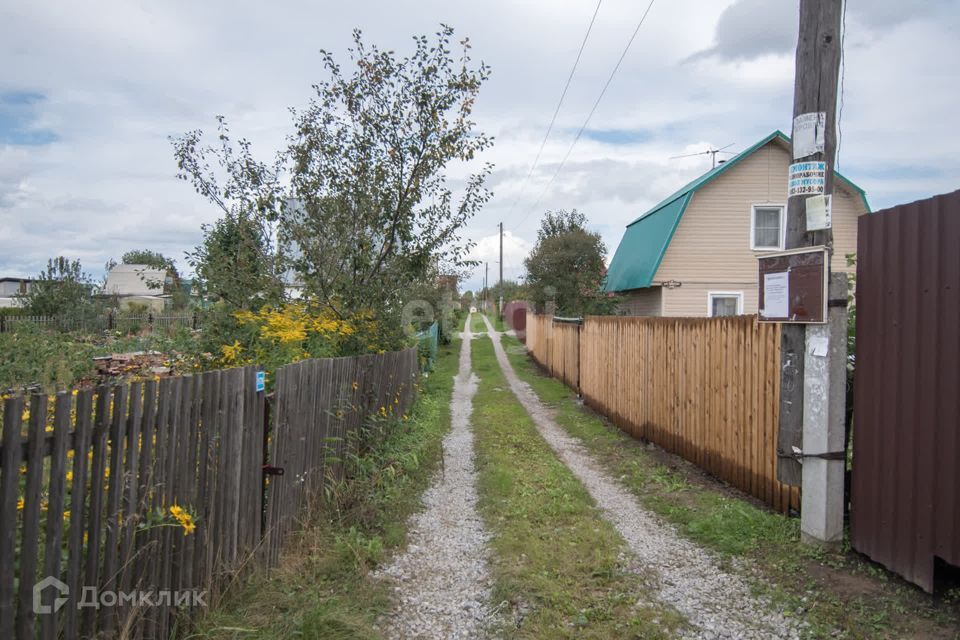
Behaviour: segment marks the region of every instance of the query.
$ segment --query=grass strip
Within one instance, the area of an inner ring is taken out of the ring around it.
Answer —
[[[570,434],[580,439],[596,460],[638,497],[642,504],[675,525],[683,536],[719,554],[721,559],[748,559],[765,580],[754,580],[757,589],[791,614],[807,620],[811,637],[835,637],[834,630],[849,638],[900,637],[960,637],[960,594],[947,594],[941,603],[844,547],[838,553],[799,543],[799,519],[785,517],[728,488],[690,464],[659,450],[653,450],[615,428],[608,420],[579,404],[575,393],[559,381],[548,376],[529,357],[517,339],[503,335],[504,346],[515,371],[555,413],[556,422]]]
[[[625,545],[613,526],[606,522],[583,486],[550,449],[517,399],[513,396],[498,365],[490,339],[480,337],[472,345],[473,369],[480,379],[471,421],[475,430],[481,511],[493,536],[494,605],[502,602],[506,638],[671,638],[684,621],[676,611],[647,597],[651,590],[640,574],[629,571],[622,555]]]
[[[486,333],[486,327],[483,321],[483,316],[479,313],[475,313],[470,316],[471,320],[470,328],[472,333],[476,334],[479,333]]]
[[[372,580],[368,574],[391,551],[404,545],[408,518],[422,507],[420,499],[440,461],[442,439],[450,427],[450,400],[457,367],[460,340],[450,345],[440,347],[433,372],[421,382],[421,393],[409,421],[395,423],[377,449],[354,463],[353,478],[335,489],[321,515],[292,540],[277,569],[252,576],[206,614],[188,638],[257,638],[364,639],[381,637],[375,626],[376,618],[391,607],[389,589],[384,583]]]

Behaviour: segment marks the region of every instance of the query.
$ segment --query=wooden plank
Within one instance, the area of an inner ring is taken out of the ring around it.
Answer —
[[[104,384],[97,388],[96,414],[91,444],[92,448],[92,459],[90,481],[90,501],[87,525],[87,545],[84,585],[90,587],[99,587],[101,574],[100,559],[103,531],[104,476],[106,468],[107,442],[111,417],[111,389]],[[85,608],[82,621],[81,633],[85,636],[93,636],[97,627],[97,613],[95,609]]]
[[[43,478],[44,462],[41,449],[41,443],[46,425],[47,407],[47,395],[35,394],[30,397],[28,436],[29,441],[25,492],[24,499],[22,534],[20,553],[18,596],[18,608],[16,622],[16,637],[25,640],[34,638],[35,616],[32,603],[33,588],[37,581],[37,571],[39,547],[41,500],[41,487]]]
[[[128,386],[114,387],[113,396],[112,417],[109,438],[109,462],[108,493],[106,507],[105,540],[103,566],[103,587],[105,591],[116,591],[119,578],[118,545],[122,523],[121,499],[124,492],[125,472],[123,467],[124,457],[125,433],[127,418]],[[116,610],[105,610],[102,616],[102,629],[105,634],[110,634],[116,626]]]
[[[43,577],[51,576],[60,579],[61,575],[62,537],[64,518],[64,507],[66,476],[66,451],[70,421],[72,394],[68,392],[61,392],[56,395],[53,427],[54,444],[50,464],[50,473],[46,530],[45,539]],[[41,618],[41,637],[47,640],[56,640],[58,633],[58,613],[52,609],[56,595],[52,589],[46,589],[42,595],[42,603],[51,607],[50,612]]]
[[[84,542],[83,537],[86,525],[86,516],[85,512],[89,467],[87,454],[90,448],[93,429],[93,390],[87,389],[78,392],[76,403],[76,413],[73,449],[73,478],[71,490],[71,514],[68,538],[67,571],[67,584],[72,594],[80,593]],[[64,638],[73,638],[79,635],[79,619],[77,606],[70,606],[65,609]]]
[[[4,568],[0,573],[0,638],[13,638],[15,626],[15,573],[12,569],[15,565],[16,534],[17,506],[19,487],[19,464],[23,406],[23,396],[13,396],[3,401],[3,432],[2,436],[3,448],[0,460],[0,519],[4,524],[0,529],[0,567]]]

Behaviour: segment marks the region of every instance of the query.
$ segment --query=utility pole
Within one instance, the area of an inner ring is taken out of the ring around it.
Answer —
[[[831,543],[842,540],[843,508],[843,461],[828,457],[837,453],[837,419],[839,423],[840,450],[843,443],[843,412],[846,350],[845,331],[837,336],[838,316],[846,311],[830,303],[828,322],[822,325],[782,324],[780,421],[778,439],[778,478],[785,483],[802,486],[803,501],[801,519],[802,537],[808,541]],[[836,144],[836,111],[840,60],[842,0],[800,0],[799,33],[796,55],[793,117],[825,115],[822,136],[823,150],[799,157],[797,130],[793,130],[791,162],[826,162],[824,196],[832,194]],[[788,197],[785,236],[785,249],[824,245],[832,258],[832,229],[806,231],[806,195]],[[836,282],[832,276],[828,278],[830,300],[840,296],[846,299],[845,276]],[[828,345],[827,356],[807,354],[808,337],[811,344]],[[837,359],[843,359],[843,370],[838,369]],[[799,450],[799,457],[790,457]]]
[[[483,300],[484,298],[483,307],[484,313],[486,310],[487,304],[489,297],[488,279],[489,275],[489,266],[488,262],[485,262],[484,290]]]
[[[499,225],[499,287],[498,310],[498,316],[501,320],[503,316],[503,302],[504,304],[503,295],[503,224],[502,221]]]

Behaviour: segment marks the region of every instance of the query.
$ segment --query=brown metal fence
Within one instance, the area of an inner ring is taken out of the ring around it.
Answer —
[[[208,603],[240,570],[275,563],[285,536],[292,528],[310,495],[327,478],[340,478],[348,445],[371,415],[394,416],[410,411],[417,367],[416,349],[373,356],[304,361],[278,369],[272,416],[267,411],[265,393],[257,390],[257,370],[250,367],[48,395],[14,396],[1,402],[3,428],[0,455],[0,639],[124,637],[167,638],[196,593],[205,593]],[[34,585],[46,578],[49,586],[34,603]],[[68,596],[58,612],[55,597]],[[35,604],[52,607],[40,616]]]
[[[779,414],[779,326],[757,323],[755,317],[707,318],[587,317],[581,325],[554,322],[549,316],[531,315],[528,319],[528,348],[536,361],[582,394],[587,403],[634,437],[647,439],[685,458],[719,478],[783,512],[800,507],[799,489],[777,481],[777,429]]]
[[[526,336],[526,319],[529,311],[527,302],[523,301],[512,301],[504,306],[504,320],[508,327],[514,331],[517,337],[521,342],[525,342]]]
[[[858,219],[856,356],[851,509],[851,535],[853,547],[930,592],[934,588],[935,558],[960,567],[960,363],[960,190],[950,194],[891,208]]]

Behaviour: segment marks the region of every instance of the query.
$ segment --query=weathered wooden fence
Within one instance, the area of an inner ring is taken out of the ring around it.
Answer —
[[[29,324],[39,327],[63,332],[78,331],[97,333],[108,331],[117,331],[128,332],[148,329],[152,330],[165,329],[173,327],[199,328],[200,312],[189,312],[187,313],[146,313],[140,314],[118,313],[108,313],[96,316],[82,317],[41,316],[29,315],[10,315],[0,314],[0,333],[11,331],[19,324]]]
[[[16,396],[2,401],[2,447],[0,451],[0,639],[118,637],[167,638],[200,593],[208,603],[242,570],[276,562],[281,544],[311,492],[326,478],[340,475],[347,444],[371,415],[407,412],[413,400],[416,349],[374,356],[304,361],[278,369],[271,416],[264,391],[258,390],[257,370],[250,367],[48,395]],[[46,588],[35,603],[34,586],[46,578]]]
[[[757,323],[755,317],[705,318],[587,317],[581,325],[554,322],[549,316],[528,317],[528,348],[536,361],[581,393],[587,403],[634,437],[646,439],[685,458],[719,478],[784,512],[799,507],[799,489],[781,484],[776,478],[779,393],[779,326]]]

